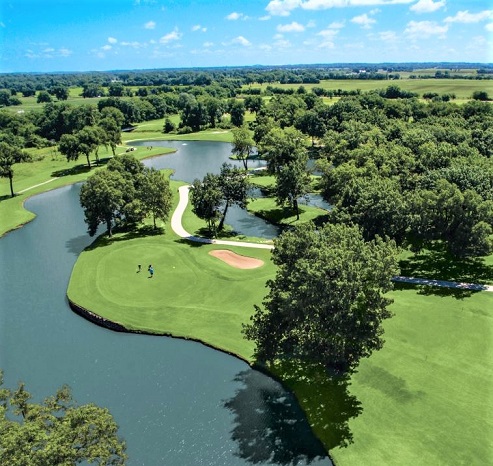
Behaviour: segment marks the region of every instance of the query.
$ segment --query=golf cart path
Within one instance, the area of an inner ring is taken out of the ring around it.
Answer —
[[[190,185],[179,186],[179,203],[172,216],[171,221],[171,226],[174,232],[179,236],[190,241],[208,244],[247,247],[252,248],[269,249],[273,250],[274,246],[270,244],[261,244],[246,242],[242,242],[210,239],[192,235],[183,228],[182,221],[183,214],[188,204]],[[485,285],[439,280],[418,278],[412,277],[397,276],[392,279],[395,282],[409,283],[417,285],[425,285],[452,288],[464,290],[493,292],[493,285]]]

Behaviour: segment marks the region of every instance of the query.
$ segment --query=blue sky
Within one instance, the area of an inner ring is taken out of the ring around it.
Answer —
[[[153,68],[328,63],[438,61],[491,63],[493,59],[493,1],[487,0],[193,0],[0,0],[0,72],[57,71],[80,71]]]

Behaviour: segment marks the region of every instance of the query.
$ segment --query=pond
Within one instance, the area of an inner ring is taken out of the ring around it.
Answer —
[[[79,254],[92,240],[87,234],[79,199],[80,184],[37,195],[26,202],[26,207],[38,215],[34,221],[0,239],[0,366],[5,372],[5,385],[13,388],[22,379],[38,401],[51,394],[65,382],[72,387],[75,399],[80,403],[92,402],[109,408],[120,426],[120,433],[128,445],[129,465],[245,465],[249,464],[300,465],[331,465],[330,461],[320,442],[314,437],[295,398],[278,383],[235,358],[197,343],[169,338],[117,333],[96,326],[71,312],[66,300],[66,291],[72,268]]]
[[[169,168],[174,170],[173,179],[185,181],[192,184],[195,179],[201,179],[208,173],[219,173],[221,165],[226,162],[239,167],[243,166],[241,161],[236,161],[229,158],[231,154],[231,144],[226,143],[203,141],[133,141],[132,146],[160,146],[174,148],[176,152],[165,156],[148,159],[144,161],[145,165],[159,169]],[[228,211],[226,222],[236,231],[248,236],[272,239],[280,234],[280,229],[274,225],[236,206],[232,206]],[[332,207],[317,194],[311,194],[307,196],[309,205],[316,206],[327,210]],[[265,167],[265,160],[249,160],[248,165],[249,169]],[[256,197],[262,196],[260,190],[256,189],[254,192]],[[300,204],[307,204],[306,199],[300,199]]]

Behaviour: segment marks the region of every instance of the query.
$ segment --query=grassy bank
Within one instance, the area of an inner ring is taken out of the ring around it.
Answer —
[[[45,191],[85,180],[91,173],[101,168],[94,165],[94,156],[90,156],[93,167],[89,172],[85,157],[81,157],[76,161],[67,162],[66,158],[54,147],[39,149],[32,149],[28,151],[34,161],[27,163],[14,164],[14,191],[17,195],[13,198],[10,197],[9,179],[0,177],[0,236],[28,222],[34,218],[34,214],[26,210],[23,205],[26,199],[31,196]],[[166,135],[161,132],[165,119],[161,119],[139,124],[134,131],[127,133],[122,133],[122,145],[117,147],[116,154],[123,154],[127,148],[127,143],[136,140],[208,140],[224,142],[230,142],[232,138],[231,132],[223,130],[207,131],[183,135]],[[172,152],[172,150],[167,148],[154,146],[150,151],[148,147],[138,147],[131,153],[139,160]],[[101,146],[99,156],[103,166],[112,155],[111,151]]]

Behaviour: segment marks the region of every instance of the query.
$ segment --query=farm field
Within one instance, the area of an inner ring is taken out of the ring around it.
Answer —
[[[326,80],[322,81],[318,84],[302,84],[308,90],[317,87],[328,90],[333,90],[354,91],[359,90],[363,92],[380,89],[384,89],[390,85],[395,85],[404,90],[417,93],[421,96],[425,93],[430,92],[435,92],[439,94],[450,94],[452,93],[456,95],[456,102],[461,102],[470,100],[474,91],[486,91],[489,95],[493,95],[493,80],[446,79],[402,79],[393,81],[379,80]],[[281,84],[277,83],[267,84],[254,84],[247,86],[243,86],[244,89],[249,88],[259,88],[265,91],[269,85],[273,87],[298,89],[301,84]]]

